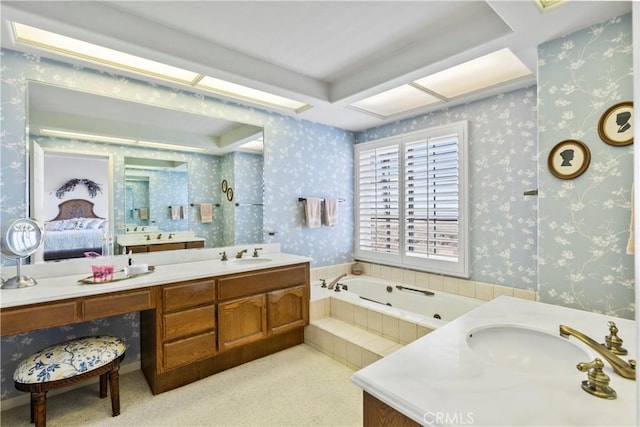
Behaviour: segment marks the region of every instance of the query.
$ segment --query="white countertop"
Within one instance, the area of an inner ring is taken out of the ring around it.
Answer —
[[[90,265],[92,261],[82,260],[83,269],[76,274],[51,276],[33,275],[39,284],[33,287],[18,289],[0,289],[0,308],[4,308],[100,294],[146,287],[176,282],[270,268],[301,263],[310,262],[311,258],[279,252],[261,253],[259,258],[266,261],[257,263],[250,262],[246,263],[238,262],[231,253],[228,262],[212,258],[178,263],[154,264],[152,255],[140,256],[132,255],[138,264],[144,262],[155,266],[155,272],[111,283],[82,284],[77,281],[91,275]],[[161,260],[172,254],[174,257],[187,255],[189,250],[171,251],[156,255],[155,259]],[[197,249],[190,253],[200,255],[215,252]],[[54,264],[49,267],[50,272],[65,266],[61,262],[59,266]],[[120,266],[125,258],[120,256],[116,265],[116,269]],[[252,260],[251,255],[245,255],[245,259]],[[71,266],[77,263],[66,263]]]
[[[560,323],[569,326],[602,343],[608,333],[608,320],[614,320],[619,329],[618,336],[624,340],[623,347],[629,350],[629,356],[621,356],[624,360],[637,359],[636,333],[637,323],[629,320],[508,297],[501,297],[489,302],[380,360],[354,373],[352,381],[373,396],[423,425],[526,426],[620,426],[637,425],[636,410],[638,403],[635,381],[623,378],[614,373],[606,361],[604,371],[611,379],[610,386],[619,394],[616,400],[608,400],[595,397],[582,390],[580,384],[588,375],[577,370],[575,364],[592,360],[598,355],[574,337],[568,339],[592,354],[589,360],[568,361],[567,368],[559,372],[544,371],[524,372],[488,363],[470,349],[466,340],[469,331],[487,325],[523,325],[558,335]]]

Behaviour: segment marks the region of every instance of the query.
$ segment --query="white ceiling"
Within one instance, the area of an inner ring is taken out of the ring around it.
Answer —
[[[294,116],[355,131],[384,124],[392,120],[424,113],[535,83],[537,48],[539,44],[631,11],[631,1],[571,1],[546,11],[540,10],[533,0],[509,1],[230,1],[43,1],[4,1],[0,2],[2,16],[2,47],[26,51],[30,49],[16,46],[8,32],[7,21],[12,20],[147,58],[308,103],[313,107]],[[384,120],[350,108],[351,103],[504,47],[509,47],[533,72],[532,77]]]

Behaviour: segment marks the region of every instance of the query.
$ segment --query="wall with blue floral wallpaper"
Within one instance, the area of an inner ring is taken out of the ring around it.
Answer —
[[[523,192],[537,187],[536,107],[536,87],[531,87],[470,103],[391,123],[387,125],[367,130],[356,135],[356,143],[374,140],[463,120],[468,120],[468,156],[470,168],[469,175],[469,226],[471,251],[470,276],[471,280],[535,290],[537,285],[536,257],[537,249],[537,205],[535,197],[524,197]]]
[[[633,172],[633,146],[614,146],[604,143],[598,135],[597,126],[601,115],[612,105],[625,101],[633,101],[632,48],[632,34],[631,15],[628,14],[541,45],[538,50],[539,144],[539,297],[541,301],[628,318],[634,318],[634,258],[625,251],[629,234]],[[591,154],[590,167],[580,176],[571,180],[564,180],[554,177],[547,168],[547,157],[556,144],[567,139],[579,140],[588,146]]]
[[[259,154],[240,152],[235,152],[231,154],[234,159],[234,196],[233,203],[235,222],[234,228],[236,244],[247,244],[264,241],[263,223],[263,196],[264,190],[263,163],[263,156]]]
[[[0,162],[0,212],[3,218],[25,217],[29,209],[25,189],[27,182],[27,109],[26,105],[28,81],[32,80],[155,105],[264,127],[264,206],[263,213],[265,228],[271,232],[265,243],[280,243],[283,251],[313,257],[312,266],[319,266],[346,263],[352,260],[353,198],[353,134],[348,131],[254,108],[247,108],[234,103],[89,69],[3,49],[1,90],[2,104],[2,140]],[[18,361],[31,352],[62,340],[97,331],[116,334],[129,345],[128,362],[139,360],[139,315],[135,313],[90,322],[3,338],[1,348],[0,395],[2,399],[16,395],[11,378]],[[190,204],[208,203],[221,204],[223,195],[219,189],[222,178],[220,165],[213,164],[213,156],[154,150],[137,151],[135,147],[127,148],[116,156],[120,160],[114,161],[114,176],[124,177],[124,156],[168,158],[189,163],[189,189],[200,188],[189,192]],[[305,196],[340,197],[347,201],[340,206],[340,222],[333,228],[309,229],[304,226],[302,206],[297,197]],[[223,227],[214,210],[214,223],[202,223],[198,219],[198,209],[189,209],[191,228],[197,236],[206,236],[208,242],[221,241]],[[117,217],[124,219],[124,184],[113,190]],[[112,150],[115,146],[93,143],[88,150],[101,153]]]
[[[127,170],[127,177],[125,185],[125,227],[149,226],[149,216],[148,212],[149,206],[149,180],[147,174],[143,173],[133,173]],[[147,209],[147,213],[146,217],[142,216],[140,209]]]
[[[601,112],[614,102],[631,99],[631,27],[629,15],[540,46],[539,85],[375,128],[354,135],[348,131],[184,92],[2,49],[2,138],[0,211],[5,218],[25,215],[27,205],[24,189],[26,183],[25,104],[26,81],[30,79],[176,108],[264,127],[264,224],[267,243],[280,242],[283,251],[313,257],[313,267],[344,263],[352,260],[353,232],[353,144],[464,119],[469,121],[471,175],[471,232],[472,280],[538,290],[543,301],[633,318],[633,258],[624,254],[629,225],[632,160],[631,147],[611,147],[599,141],[594,129]],[[19,359],[41,347],[86,333],[112,333],[120,336],[129,344],[128,361],[139,359],[139,316],[135,313],[86,323],[2,338],[1,399],[16,395],[10,376]],[[554,144],[566,138],[582,139],[592,150],[592,166],[579,178],[561,183],[546,171],[546,156]],[[338,197],[347,200],[339,205],[337,226],[307,229],[299,196]],[[194,203],[208,202],[221,203],[222,165],[211,170],[203,162],[191,167],[196,173],[197,178],[212,182],[211,188],[191,197]],[[195,222],[196,235],[203,235],[211,225]],[[540,197],[525,197],[522,192],[539,187]],[[212,234],[222,239],[221,228]]]

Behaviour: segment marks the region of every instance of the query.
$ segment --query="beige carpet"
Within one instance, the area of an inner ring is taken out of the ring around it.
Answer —
[[[121,415],[111,418],[110,398],[99,399],[97,385],[81,388],[52,397],[47,404],[47,426],[282,426],[362,426],[362,391],[349,380],[353,370],[303,344],[220,373],[172,391],[153,396],[141,372],[138,371],[120,376],[121,402]],[[28,405],[2,412],[1,426],[30,426]]]

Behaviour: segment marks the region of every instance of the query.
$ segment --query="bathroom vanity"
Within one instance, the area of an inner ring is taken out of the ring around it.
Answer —
[[[164,232],[156,230],[142,232],[135,232],[118,235],[116,243],[117,247],[115,249],[117,254],[140,253],[165,251],[185,249],[205,248],[205,240],[202,238],[198,238],[191,232]]]
[[[279,253],[266,253],[268,257],[225,260],[213,259],[155,266],[153,273],[111,283],[83,284],[78,283],[86,274],[53,277],[38,279],[38,285],[29,289],[2,290],[0,317],[1,335],[6,336],[46,328],[71,324],[136,311],[141,312],[141,367],[154,395],[186,384],[223,370],[301,343],[305,340],[303,331],[309,320],[309,258]]]
[[[610,385],[617,393],[617,398],[610,400],[597,397],[582,390],[582,382],[588,379],[587,372],[578,371],[576,364],[603,357],[573,336],[565,338],[559,335],[560,324],[574,328],[602,343],[609,332],[608,322],[614,319],[629,355],[619,356],[622,360],[636,359],[636,322],[589,312],[502,296],[481,306],[355,373],[351,380],[364,390],[364,426],[431,425],[524,426],[529,425],[622,426],[637,425],[635,409],[638,401],[635,381],[616,374],[605,360],[604,373],[610,377]]]

